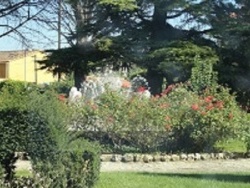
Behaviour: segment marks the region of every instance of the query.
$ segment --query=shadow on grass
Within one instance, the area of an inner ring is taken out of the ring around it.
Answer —
[[[199,179],[208,180],[219,181],[235,183],[250,183],[250,174],[214,174],[210,173],[206,174],[202,173],[197,174],[195,173],[153,173],[143,172],[145,173],[140,173],[138,174],[153,176],[164,176],[171,177],[186,178]]]

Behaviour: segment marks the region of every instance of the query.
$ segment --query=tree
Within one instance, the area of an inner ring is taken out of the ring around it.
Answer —
[[[170,22],[174,19],[179,19],[181,16],[189,14],[193,11],[192,7],[197,5],[193,1],[181,0],[175,1],[171,0],[167,1],[161,0],[149,1],[141,0],[137,2],[137,6],[136,10],[129,14],[128,13],[122,16],[122,23],[126,29],[122,29],[121,35],[120,37],[124,43],[123,48],[127,47],[127,54],[129,50],[129,55],[133,57],[133,61],[147,68],[147,77],[152,94],[157,94],[161,92],[163,81],[165,75],[163,73],[159,68],[160,59],[152,54],[148,58],[148,54],[154,53],[156,50],[161,51],[165,53],[164,47],[165,49],[172,41],[185,40],[197,41],[202,39],[202,34],[207,31],[199,30],[190,30],[182,28],[177,27]],[[166,77],[172,79],[170,74]],[[121,13],[118,13],[119,16]]]
[[[30,32],[34,32],[38,33],[42,36],[42,32],[33,28],[29,23],[38,21],[41,14],[44,11],[51,5],[53,1],[47,0],[39,0],[41,1],[36,0],[30,1],[32,0],[23,0],[19,1],[15,0],[2,0],[0,6],[0,38],[7,36],[9,36],[26,43],[27,46],[29,41],[30,39],[26,38],[26,34]],[[46,37],[46,35],[43,36]]]
[[[110,15],[113,11],[117,11],[134,9],[135,5],[133,0],[127,1],[119,0],[121,1],[93,0],[80,0],[74,1],[67,1],[67,9],[64,13],[66,17],[71,19],[72,23],[68,25],[71,31],[64,35],[71,47],[65,49],[50,51],[48,52],[52,52],[45,61],[40,61],[44,68],[48,68],[56,74],[62,72],[67,73],[72,72],[74,73],[75,85],[78,89],[86,74],[91,70],[100,65],[99,63],[105,63],[103,60],[116,55],[115,51],[111,51],[110,48],[112,44],[112,36],[116,29],[112,22],[110,19]],[[65,23],[70,20],[66,19],[63,22]],[[51,26],[56,28],[56,24]]]
[[[198,45],[203,45],[212,47],[216,49],[221,49],[219,42],[222,42],[222,38],[227,38],[219,30],[221,25],[226,26],[227,20],[232,20],[229,13],[236,9],[235,6],[225,1],[214,1],[167,0],[154,0],[150,1],[144,0],[119,1],[107,0],[92,1],[84,0],[67,1],[70,8],[67,14],[72,16],[65,16],[72,18],[74,29],[72,29],[67,38],[71,40],[71,44],[80,56],[79,61],[75,61],[71,69],[75,74],[75,80],[77,88],[81,80],[88,72],[88,66],[89,62],[96,64],[104,59],[121,59],[138,64],[147,68],[147,76],[152,93],[156,94],[161,92],[162,85],[164,76],[167,77],[169,82],[172,82],[171,74],[160,70],[159,67],[160,62],[157,56],[152,55],[157,51],[165,52],[164,49],[169,47],[172,41],[185,40],[191,41]],[[181,19],[182,27],[178,27],[172,24],[173,19]],[[96,54],[102,54],[97,59]],[[183,27],[189,24],[189,27]],[[64,64],[62,62],[58,67]],[[53,65],[55,70],[57,66]],[[147,54],[151,54],[149,58]]]
[[[209,26],[209,30],[206,34],[213,40],[216,41],[217,47],[217,51],[220,57],[220,62],[218,65],[219,79],[220,83],[226,84],[230,86],[233,90],[238,92],[238,96],[242,99],[239,100],[245,101],[248,100],[250,83],[249,80],[250,73],[249,75],[250,65],[249,66],[250,57],[249,45],[250,39],[250,23],[248,18],[250,14],[249,7],[250,9],[250,2],[246,0],[224,1],[204,1],[203,4],[204,9],[203,12],[194,11],[193,16],[198,23]],[[247,94],[245,99],[240,97],[243,93]],[[198,6],[197,10],[201,8]]]

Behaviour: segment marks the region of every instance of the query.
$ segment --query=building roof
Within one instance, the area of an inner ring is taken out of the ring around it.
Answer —
[[[25,57],[25,55],[28,56],[33,55],[39,51],[37,50],[28,51],[22,50],[18,50],[20,51],[0,51],[0,62],[7,62],[12,60],[19,59]]]

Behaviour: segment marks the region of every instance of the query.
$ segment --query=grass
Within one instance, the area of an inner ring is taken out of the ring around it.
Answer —
[[[32,175],[30,171],[28,170],[17,170],[15,174],[16,177],[28,177]]]
[[[95,188],[120,188],[118,187],[127,188],[187,188],[236,188],[234,187],[241,188],[250,188],[250,173],[226,173],[222,174],[216,173],[159,173],[152,173],[120,172],[102,172]],[[32,174],[27,170],[19,170],[15,173],[17,177],[27,177]]]
[[[116,188],[120,187],[127,188],[183,188],[233,188],[250,188],[250,173],[230,174],[188,174],[176,173],[178,174],[166,173],[145,173],[115,172],[110,173],[101,173],[100,178],[95,188]]]
[[[247,151],[247,148],[246,143],[243,142],[243,141],[235,139],[230,139],[226,140],[219,142],[216,143],[215,148],[219,149],[218,150],[230,152],[243,152],[243,153]]]

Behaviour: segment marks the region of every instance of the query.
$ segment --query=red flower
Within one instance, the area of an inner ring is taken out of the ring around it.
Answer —
[[[225,106],[224,105],[223,101],[217,101],[214,106],[220,109],[221,109]]]
[[[138,92],[143,92],[147,89],[146,88],[142,86],[138,88],[137,91]]]
[[[93,109],[91,110],[97,110],[98,106],[94,104],[92,104],[89,106]]]
[[[66,96],[63,94],[59,94],[58,97],[59,100],[63,102],[67,101],[66,100]]]
[[[190,107],[194,110],[197,111],[199,108],[198,104],[194,104]]]
[[[122,80],[122,88],[130,88],[131,87],[131,83],[130,82],[126,80]]]
[[[114,121],[114,120],[113,116],[109,116],[107,119],[108,123],[113,123]]]
[[[209,104],[206,108],[208,110],[212,110],[214,108],[213,104]]]
[[[174,87],[174,85],[169,85],[162,93],[161,95],[164,96],[162,95],[166,95],[171,92]]]
[[[208,97],[204,98],[204,100],[207,104],[208,103],[212,102],[213,98],[213,96],[206,96]]]

